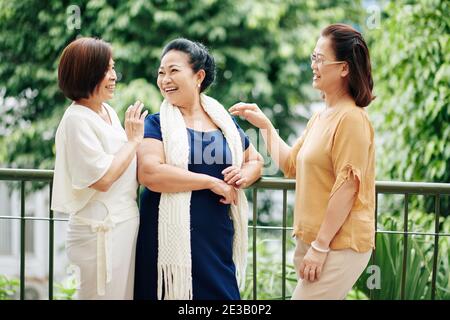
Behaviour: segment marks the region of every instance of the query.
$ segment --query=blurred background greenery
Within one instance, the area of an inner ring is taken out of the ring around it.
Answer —
[[[292,142],[301,132],[302,126],[320,102],[319,93],[313,90],[309,57],[322,28],[331,23],[340,22],[351,24],[363,33],[371,53],[376,100],[367,108],[376,130],[377,157],[377,180],[413,181],[450,183],[450,55],[449,34],[450,29],[449,0],[396,1],[232,0],[151,0],[120,1],[92,0],[74,1],[0,0],[0,163],[2,167],[52,169],[54,162],[54,135],[59,121],[69,102],[57,88],[57,65],[62,49],[78,36],[97,36],[111,43],[120,79],[114,100],[110,102],[122,118],[126,107],[139,98],[151,112],[157,112],[162,98],[155,84],[161,50],[166,43],[177,36],[202,42],[209,47],[217,62],[217,80],[207,93],[228,106],[240,101],[256,102],[270,116],[282,137]],[[273,263],[273,255],[280,251],[270,244],[279,240],[281,235],[263,231],[258,240],[258,253],[262,258],[258,272],[260,298],[280,298],[280,264]],[[384,278],[383,289],[376,298],[399,299],[398,275],[403,247],[401,238],[379,235],[378,239],[382,254],[378,262],[393,278]],[[422,237],[409,243],[411,250],[410,267],[420,274],[408,278],[412,286],[422,286],[408,291],[412,298],[429,298],[429,253],[433,238]],[[409,205],[413,212],[410,223],[419,225],[420,230],[432,231],[434,208],[433,197],[411,197]],[[402,230],[402,203],[386,196],[379,212],[379,229]],[[438,283],[440,298],[450,299],[448,237],[442,237]],[[276,205],[271,193],[261,192],[258,225],[275,225],[274,212]],[[441,198],[441,232],[449,232],[449,196]],[[363,277],[348,298],[367,298]],[[295,275],[288,254],[288,293],[294,287]],[[251,292],[245,291],[242,297],[251,298]],[[4,278],[3,282],[15,287]],[[288,211],[292,213],[292,200]]]

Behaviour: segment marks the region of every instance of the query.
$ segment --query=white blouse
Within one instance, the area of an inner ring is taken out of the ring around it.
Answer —
[[[108,170],[113,160],[114,156],[127,141],[126,134],[115,111],[109,105],[104,104],[110,116],[112,125],[108,124],[95,112],[87,107],[73,103],[66,110],[57,130],[55,139],[56,155],[53,183],[52,210],[72,214],[81,210],[90,202],[96,200],[104,203],[111,215],[129,208],[137,208],[136,200],[138,184],[136,176],[136,156],[120,178],[116,180],[107,192],[100,192],[88,187],[100,179]]]

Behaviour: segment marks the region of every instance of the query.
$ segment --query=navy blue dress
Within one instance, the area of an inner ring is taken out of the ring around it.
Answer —
[[[240,299],[240,295],[235,274],[235,267],[232,257],[232,249],[234,229],[229,213],[229,206],[219,202],[221,197],[209,190],[192,191],[190,213],[191,217],[191,243],[193,294],[193,300],[235,300]],[[141,195],[140,202],[140,224],[137,242],[134,293],[134,299],[157,299],[157,266],[158,244],[158,208],[161,194],[145,188]],[[222,171],[231,165],[231,152],[221,131],[201,132],[188,128],[190,155],[188,170],[192,172],[206,174],[223,180]],[[146,117],[144,137],[157,139],[162,141],[159,113]],[[244,150],[248,148],[250,141],[235,121],[241,137]]]

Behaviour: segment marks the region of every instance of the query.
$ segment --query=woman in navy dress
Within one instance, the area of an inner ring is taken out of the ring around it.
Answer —
[[[236,202],[236,189],[248,187],[260,177],[263,163],[261,157],[237,123],[235,123],[241,137],[244,154],[243,165],[239,168],[232,166],[230,149],[222,132],[203,109],[200,103],[200,95],[214,80],[214,60],[203,45],[184,39],[176,39],[168,44],[163,51],[158,77],[158,85],[164,98],[179,108],[183,117],[188,135],[190,155],[187,170],[166,164],[164,154],[159,113],[147,117],[145,124],[144,141],[138,152],[138,171],[139,181],[146,187],[141,196],[140,209],[140,225],[137,243],[134,299],[157,299],[158,224],[159,204],[162,192],[177,192],[192,191],[190,206],[190,229],[193,300],[216,299],[240,299],[233,256],[233,242],[234,228],[229,212],[230,204]],[[174,242],[179,240],[174,236]]]

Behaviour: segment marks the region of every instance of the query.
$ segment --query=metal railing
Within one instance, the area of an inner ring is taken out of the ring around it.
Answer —
[[[434,245],[431,290],[431,299],[434,300],[436,292],[436,282],[439,247],[439,237],[446,236],[450,236],[450,233],[439,233],[440,202],[441,195],[450,195],[450,184],[440,183],[426,183],[406,182],[384,181],[376,181],[375,226],[376,234],[398,234],[403,235],[404,239],[403,246],[403,255],[401,281],[401,299],[405,299],[405,289],[407,269],[408,240],[408,236],[413,235],[425,235],[434,236]],[[435,229],[434,233],[420,232],[413,232],[408,230],[408,199],[411,194],[428,195],[435,195]],[[404,195],[404,227],[403,231],[380,230],[377,228],[378,220],[378,199],[380,194],[400,194]],[[287,216],[287,190],[295,190],[295,180],[291,179],[275,178],[264,177],[252,186],[253,190],[253,223],[251,227],[253,232],[253,249],[256,248],[256,240],[257,230],[268,228],[257,226],[258,217],[257,204],[257,193],[258,189],[274,189],[283,191],[282,227],[270,227],[271,229],[287,231],[293,229],[286,226]],[[286,299],[286,232],[282,233],[282,295],[281,299]],[[257,259],[256,250],[254,249],[253,254],[253,299],[257,300]],[[372,263],[375,257],[375,249],[372,256]]]
[[[51,201],[49,201],[49,217],[25,217],[25,183],[28,181],[34,181],[49,182],[49,200],[52,196],[52,188],[53,170],[37,170],[15,169],[8,169],[0,168],[0,181],[20,181],[20,216],[0,216],[0,219],[7,219],[20,220],[20,299],[25,300],[25,235],[26,221],[33,220],[49,221],[49,269],[48,292],[49,300],[53,300],[53,286],[54,252],[54,222],[59,220],[64,222],[64,219],[58,219],[54,218],[50,205]]]
[[[427,235],[434,236],[434,243],[431,298],[435,300],[437,268],[439,248],[439,237],[450,236],[450,234],[439,232],[440,202],[441,195],[450,195],[450,184],[376,181],[376,212],[375,227],[377,226],[378,210],[378,194],[404,194],[404,231],[375,230],[377,234],[401,234],[404,238],[402,273],[401,284],[401,298],[405,298],[405,290],[407,258],[408,235]],[[253,299],[258,299],[257,284],[257,231],[265,229],[282,230],[282,300],[286,299],[286,231],[293,228],[287,226],[287,191],[295,189],[295,180],[290,179],[263,177],[251,187],[253,207],[253,219],[249,228],[252,232],[253,246],[252,264],[253,272],[252,280],[253,284]],[[38,220],[49,221],[49,260],[48,299],[53,300],[54,242],[54,221],[67,221],[67,219],[55,218],[49,204],[49,217],[29,217],[25,216],[26,205],[25,200],[25,182],[30,181],[40,181],[49,183],[49,199],[51,199],[53,171],[48,170],[0,169],[0,181],[20,181],[20,216],[0,216],[0,219],[13,219],[20,220],[20,300],[25,299],[25,228],[27,220]],[[408,230],[408,198],[410,194],[435,195],[435,208],[436,220],[434,233],[412,232]],[[282,227],[258,226],[258,189],[274,189],[283,191]]]

